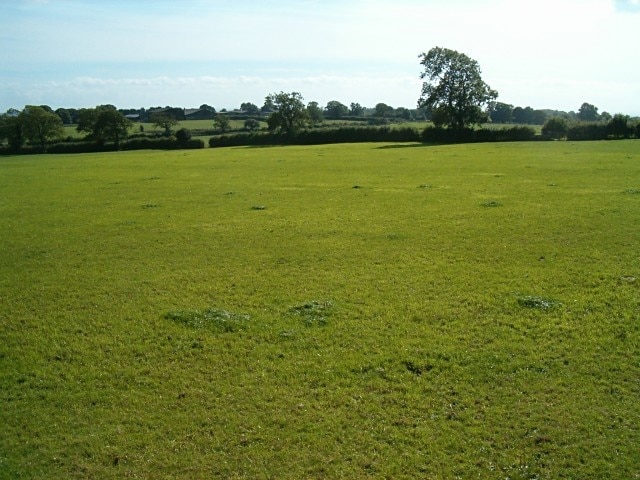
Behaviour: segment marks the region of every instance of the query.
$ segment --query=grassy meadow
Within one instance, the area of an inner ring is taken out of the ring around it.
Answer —
[[[610,142],[540,142],[438,146],[382,144],[123,152],[83,155],[45,155],[0,157],[0,479],[265,478],[583,479],[640,477],[640,142]]]

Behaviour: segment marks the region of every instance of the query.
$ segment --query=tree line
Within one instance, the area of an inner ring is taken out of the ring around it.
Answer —
[[[396,108],[380,102],[370,109],[353,102],[348,106],[336,100],[330,101],[324,107],[313,101],[306,103],[300,92],[281,92],[267,95],[261,108],[250,102],[241,103],[240,108],[229,112],[223,109],[219,112],[212,106],[204,104],[197,109],[188,110],[177,107],[155,107],[148,109],[118,109],[112,105],[101,105],[94,108],[72,109],[59,108],[55,111],[46,105],[28,105],[21,111],[11,109],[0,116],[0,145],[7,141],[6,153],[24,151],[28,142],[30,151],[48,151],[55,143],[57,151],[86,151],[90,146],[63,146],[64,125],[75,125],[78,132],[85,134],[83,141],[97,149],[146,148],[203,148],[203,141],[191,138],[190,130],[183,128],[174,133],[174,127],[181,121],[193,118],[211,120],[216,133],[225,134],[230,130],[230,118],[244,119],[244,132],[255,132],[261,128],[261,121],[266,120],[269,135],[240,136],[237,140],[209,141],[214,146],[243,139],[257,141],[282,141],[288,137],[290,144],[295,136],[299,142],[333,141],[338,138],[372,138],[377,132],[380,141],[394,136],[387,130],[373,127],[396,121],[429,120],[435,128],[425,130],[420,138],[424,141],[495,141],[506,138],[529,138],[529,130],[505,129],[509,134],[472,133],[473,127],[489,122],[500,124],[541,125],[544,138],[595,139],[640,137],[640,123],[634,124],[628,116],[620,114],[599,113],[597,106],[584,102],[576,113],[518,107],[497,101],[498,92],[484,82],[478,62],[463,53],[440,47],[435,47],[419,56],[423,85],[416,109]],[[366,121],[372,129],[365,133],[362,129],[351,133],[333,127],[331,135],[300,133],[321,126],[326,120],[350,120],[356,122]],[[153,141],[144,133],[130,135],[134,121],[150,122],[162,130],[164,138]],[[399,137],[416,138],[409,134]],[[65,143],[74,143],[68,137]]]

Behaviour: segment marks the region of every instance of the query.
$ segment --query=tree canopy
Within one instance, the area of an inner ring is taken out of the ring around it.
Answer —
[[[78,123],[77,130],[88,134],[92,139],[101,144],[107,141],[113,141],[118,148],[120,141],[127,137],[131,122],[112,105],[103,105],[90,109],[81,109],[78,114]]]
[[[584,102],[581,106],[577,114],[578,119],[584,121],[595,121],[599,119],[598,108],[591,104]]]
[[[307,108],[307,112],[309,120],[313,125],[321,123],[324,119],[323,110],[316,101],[308,102]]]
[[[299,92],[293,92],[289,93],[282,92],[272,94],[266,97],[265,105],[272,105],[275,110],[268,118],[268,125],[270,130],[278,130],[286,134],[291,134],[303,127],[308,120],[308,116],[302,96]]]
[[[62,119],[49,108],[45,108],[42,106],[26,106],[19,117],[25,137],[32,143],[36,143],[44,150],[46,150],[46,145],[48,141],[61,137],[63,133]]]
[[[18,115],[15,115],[7,113],[0,116],[0,144],[6,139],[9,145],[13,150],[17,150],[21,148],[25,141],[25,137],[21,120]]]
[[[484,122],[487,117],[486,110],[498,95],[496,91],[491,89],[481,78],[481,72],[478,62],[465,55],[454,50],[434,46],[428,53],[419,54],[420,62],[424,69],[419,78],[424,79],[421,96],[417,104],[421,108],[426,108],[432,116],[432,120],[439,126],[444,125],[456,129],[463,129],[470,125]]]
[[[349,108],[345,105],[338,101],[334,100],[328,102],[325,109],[327,117],[337,119],[339,119],[349,114]]]
[[[260,108],[256,105],[250,102],[245,102],[240,105],[240,110],[244,112],[248,115],[258,115],[260,112]]]

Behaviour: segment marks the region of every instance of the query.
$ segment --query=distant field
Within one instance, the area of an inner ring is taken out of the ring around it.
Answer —
[[[0,157],[0,478],[227,478],[628,479],[640,477],[640,255],[640,142],[615,142],[546,142],[436,146],[380,144],[126,152],[84,155]]]
[[[174,131],[181,128],[186,128],[190,130],[214,130],[213,120],[186,120],[178,123],[173,129]],[[133,134],[140,133],[140,126],[145,133],[162,133],[163,129],[153,125],[152,123],[138,122],[134,122],[128,133]],[[82,138],[86,134],[77,132],[76,125],[66,125],[64,128],[64,135],[74,138]],[[238,120],[231,120],[230,123],[232,129],[240,129],[244,127],[244,121]],[[205,140],[207,141],[210,136],[206,136]]]
[[[180,128],[186,128],[192,131],[203,130],[210,130],[214,129],[213,120],[188,120],[179,122],[174,131]],[[135,122],[132,126],[129,133],[132,134],[141,133],[141,126],[144,133],[162,133],[162,129],[155,126],[151,123]],[[391,124],[391,127],[396,128],[412,127],[420,131],[424,129],[431,122],[399,122]],[[328,127],[346,125],[367,126],[367,122],[354,122],[335,120],[326,120],[323,124]],[[77,132],[75,125],[68,125],[64,127],[64,135],[74,138],[82,138],[86,134]],[[244,121],[238,120],[230,120],[230,129],[237,130],[243,129],[244,125]],[[512,124],[483,124],[482,128],[509,128],[515,126]],[[211,135],[197,135],[197,131],[193,138],[200,138],[205,142],[205,146],[208,146],[208,141]],[[530,126],[535,129],[537,134],[541,133],[541,125]],[[266,129],[266,122],[261,122],[261,127]]]

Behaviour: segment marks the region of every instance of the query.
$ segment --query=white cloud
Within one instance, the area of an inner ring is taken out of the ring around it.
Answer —
[[[176,103],[182,105],[201,103],[233,107],[238,100],[261,102],[265,95],[276,90],[299,90],[307,99],[322,102],[334,99],[365,104],[381,101],[397,106],[414,107],[420,88],[418,54],[436,45],[464,52],[479,61],[486,81],[500,92],[500,100],[518,105],[576,107],[596,94],[604,103],[619,105],[626,98],[626,112],[640,114],[636,85],[640,84],[640,65],[632,60],[636,55],[638,15],[621,12],[637,11],[638,0],[540,0],[515,2],[511,0],[226,0],[149,1],[101,0],[101,3],[76,0],[26,4],[27,0],[6,7],[7,14],[0,18],[0,107],[18,106],[37,97],[43,103],[61,102],[68,106],[107,103],[123,106]],[[555,78],[574,86],[566,89]]]
[[[368,76],[310,75],[306,76],[284,75],[272,77],[244,76],[226,77],[222,76],[174,77],[165,76],[115,79],[111,78],[80,77],[67,81],[34,82],[28,85],[0,84],[0,89],[10,97],[22,99],[15,104],[0,94],[0,104],[20,108],[25,104],[48,104],[54,107],[91,107],[99,104],[110,103],[122,108],[158,105],[171,105],[191,107],[207,103],[219,108],[235,108],[247,100],[261,105],[266,95],[280,91],[300,91],[307,101],[317,101],[323,105],[332,100],[338,100],[344,103],[357,102],[370,107],[381,101],[394,106],[414,107],[419,93],[420,84],[416,76]]]

